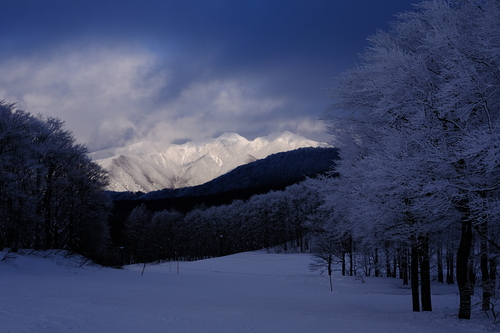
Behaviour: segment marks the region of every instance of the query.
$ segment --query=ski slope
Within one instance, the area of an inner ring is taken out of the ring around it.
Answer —
[[[264,250],[193,262],[173,262],[147,266],[141,277],[143,265],[128,266],[124,269],[113,269],[86,265],[79,256],[66,257],[63,252],[11,254],[0,263],[0,332],[88,332],[97,333],[122,332],[215,332],[287,332],[341,332],[406,332],[450,332],[457,333],[498,331],[500,327],[490,320],[478,318],[468,321],[459,321],[456,317],[458,299],[456,286],[433,284],[433,299],[434,311],[430,313],[412,313],[411,308],[411,295],[409,290],[402,288],[398,279],[378,278],[365,278],[366,284],[354,277],[342,277],[337,271],[333,279],[334,291],[330,292],[327,276],[312,273],[307,269],[312,257],[307,254],[270,254]]]

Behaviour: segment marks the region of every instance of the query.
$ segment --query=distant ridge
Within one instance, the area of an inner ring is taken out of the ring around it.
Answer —
[[[330,171],[335,164],[339,157],[337,148],[315,147],[307,147],[285,152],[273,154],[263,159],[240,166],[225,174],[204,184],[191,187],[175,189],[165,189],[144,194],[137,198],[144,200],[154,200],[179,197],[200,197],[213,195],[238,190],[255,188],[259,188],[269,190],[275,190],[301,181],[308,177],[315,177],[320,174]]]
[[[307,178],[312,178],[331,172],[339,158],[338,149],[329,147],[307,147],[290,151],[273,154],[263,159],[243,165],[215,179],[203,184],[192,187],[154,191],[148,193],[136,192],[107,192],[114,204],[114,210],[118,216],[116,220],[123,221],[134,208],[143,204],[152,212],[174,209],[182,213],[186,213],[197,207],[209,207],[230,204],[236,200],[246,200],[255,195],[267,193],[271,191],[281,191],[291,185],[299,183]]]
[[[180,145],[172,144],[163,147],[157,142],[141,142],[126,147],[112,148],[90,154],[94,161],[108,171],[110,183],[107,190],[119,192],[149,192],[168,188],[172,189],[196,186],[212,180],[238,167],[264,158],[275,153],[284,152],[306,147],[328,147],[326,143],[316,142],[290,132],[286,131],[274,133],[264,137],[259,137],[251,141],[235,133],[225,133],[217,138],[207,139],[196,141],[190,141]]]

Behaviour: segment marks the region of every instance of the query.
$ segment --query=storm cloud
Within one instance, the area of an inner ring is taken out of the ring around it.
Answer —
[[[226,132],[236,132],[250,139],[276,131],[287,130],[321,141],[329,140],[323,125],[318,119],[329,103],[325,89],[333,84],[331,79],[356,63],[358,54],[367,46],[366,38],[378,29],[386,29],[396,13],[412,9],[411,1],[372,1],[368,0],[334,1],[223,1],[195,0],[179,1],[108,1],[18,0],[2,4],[3,17],[0,23],[0,99],[18,103],[18,107],[27,111],[62,118],[78,139],[94,150],[146,140],[162,141],[166,143],[214,136]]]

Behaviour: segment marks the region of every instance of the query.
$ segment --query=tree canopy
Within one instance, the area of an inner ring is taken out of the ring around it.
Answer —
[[[347,209],[349,218],[365,227],[355,229],[389,237],[394,242],[408,244],[420,257],[420,263],[424,263],[427,257],[429,237],[457,224],[462,228],[457,254],[457,278],[461,299],[459,318],[470,318],[472,283],[469,275],[474,231],[479,239],[488,239],[488,246],[497,246],[492,233],[500,227],[498,214],[500,177],[498,166],[500,151],[500,3],[494,0],[433,0],[419,3],[414,11],[400,14],[389,32],[380,31],[369,38],[370,46],[362,56],[362,64],[342,76],[334,90],[335,101],[324,117],[341,150],[342,160],[336,170],[341,176],[337,183],[342,193],[349,193],[349,204],[357,208]],[[430,305],[422,296],[423,309],[431,309]],[[485,265],[496,267],[496,263],[486,261]]]
[[[7,246],[15,250],[19,248],[46,249],[69,249],[93,257],[97,256],[106,245],[108,200],[103,191],[107,181],[106,173],[90,159],[85,146],[76,143],[72,133],[64,128],[64,123],[58,118],[44,117],[40,115],[34,116],[24,111],[16,109],[15,105],[0,101],[0,247]]]

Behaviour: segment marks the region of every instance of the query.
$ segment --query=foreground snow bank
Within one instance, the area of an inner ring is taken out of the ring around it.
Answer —
[[[457,311],[458,299],[455,286],[434,285],[434,313],[412,313],[410,291],[396,286],[400,280],[380,278],[365,278],[366,284],[352,277],[334,276],[334,292],[330,292],[327,277],[309,272],[308,267],[311,257],[305,254],[269,254],[265,250],[194,262],[174,262],[147,266],[141,277],[142,265],[129,266],[122,270],[89,266],[83,258],[62,252],[54,253],[9,254],[0,264],[0,320],[2,332],[211,332],[391,332],[474,332],[497,331],[499,327],[486,320],[459,321],[453,316]]]

